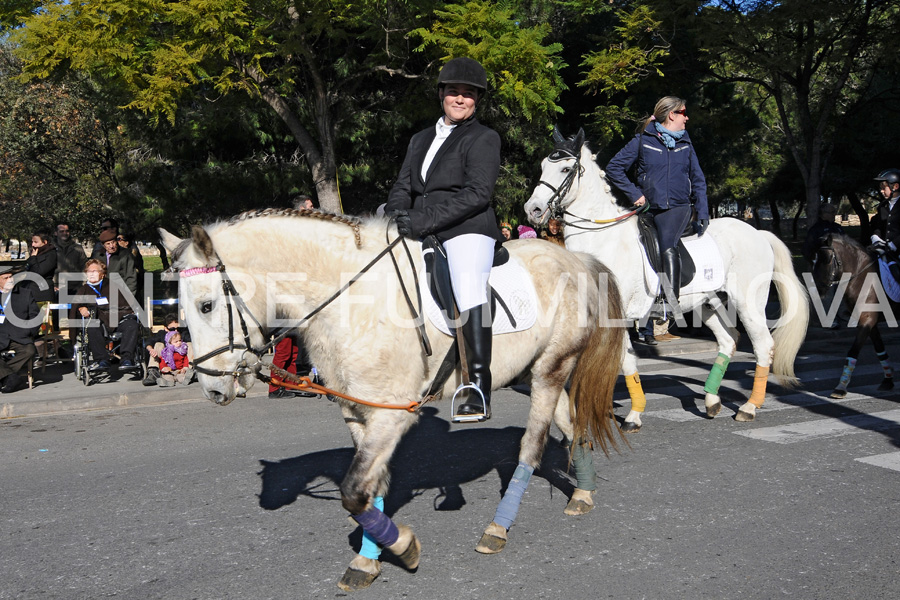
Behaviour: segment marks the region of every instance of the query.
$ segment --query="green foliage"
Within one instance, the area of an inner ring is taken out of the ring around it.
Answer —
[[[549,24],[543,23],[530,27],[523,26],[515,14],[514,7],[481,0],[475,0],[462,4],[449,4],[435,11],[436,21],[428,28],[420,28],[411,32],[411,37],[421,39],[419,51],[437,48],[445,61],[458,56],[466,56],[479,61],[486,68],[491,93],[495,103],[505,116],[520,116],[528,120],[548,124],[555,114],[563,112],[556,102],[561,91],[567,88],[558,72],[566,66],[559,55],[562,47],[559,43],[543,44],[551,31]]]

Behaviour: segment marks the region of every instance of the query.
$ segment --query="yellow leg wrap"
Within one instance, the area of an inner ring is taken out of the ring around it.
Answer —
[[[637,372],[625,376],[626,385],[632,404],[631,409],[637,412],[643,413],[646,406],[646,398],[640,382],[639,374]]]
[[[758,408],[762,406],[764,402],[769,371],[769,367],[763,367],[757,364],[756,366],[753,386],[749,401]]]

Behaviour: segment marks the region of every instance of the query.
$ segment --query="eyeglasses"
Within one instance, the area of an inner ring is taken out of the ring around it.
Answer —
[[[126,241],[126,239],[124,237],[120,236],[116,238],[118,242],[119,241]]]
[[[178,327],[176,326],[172,326],[170,327],[166,327],[167,331],[177,331]]]
[[[676,110],[672,111],[673,113],[681,115],[687,117],[686,110],[686,108],[682,108],[684,109]]]

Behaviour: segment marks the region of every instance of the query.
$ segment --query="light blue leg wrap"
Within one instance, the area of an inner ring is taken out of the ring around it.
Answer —
[[[526,489],[534,469],[523,463],[519,463],[504,495],[498,507],[493,521],[508,530],[514,521],[520,505],[522,497]]]
[[[363,531],[362,541],[359,553],[362,556],[374,560],[378,560],[380,556],[382,549],[368,533]],[[384,510],[384,500],[382,496],[378,496],[373,499],[373,506],[382,511]]]

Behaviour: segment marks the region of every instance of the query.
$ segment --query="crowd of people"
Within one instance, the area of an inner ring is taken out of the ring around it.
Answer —
[[[40,333],[59,328],[59,311],[68,309],[69,325],[68,336],[56,345],[59,358],[71,358],[76,351],[74,344],[79,330],[85,331],[91,359],[85,367],[93,374],[135,373],[147,370],[143,384],[167,387],[175,382],[187,385],[194,376],[189,366],[190,336],[186,329],[178,330],[178,315],[168,315],[165,320],[167,332],[176,331],[178,336],[153,334],[144,365],[141,344],[143,329],[132,306],[140,296],[144,270],[143,259],[133,237],[120,230],[117,220],[110,218],[101,223],[97,241],[89,255],[82,244],[74,239],[69,223],[61,222],[56,226],[56,236],[44,231],[35,232],[31,239],[31,253],[23,265],[5,265],[0,268],[0,283],[2,287],[2,307],[0,311],[0,392],[12,393],[24,388],[30,367],[42,365],[35,345],[45,343]],[[115,355],[110,352],[110,340],[114,336],[117,340]]]

